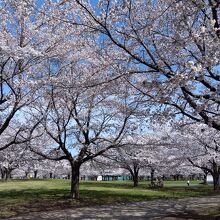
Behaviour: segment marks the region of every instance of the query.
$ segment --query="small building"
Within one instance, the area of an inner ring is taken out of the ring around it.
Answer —
[[[206,178],[208,184],[213,184],[213,179],[212,175],[208,174]],[[220,184],[220,173],[219,175],[219,186]]]
[[[118,180],[116,181],[131,180],[132,179],[131,176],[127,175],[114,175],[109,174],[107,175],[103,175],[102,178],[103,181],[113,181]]]

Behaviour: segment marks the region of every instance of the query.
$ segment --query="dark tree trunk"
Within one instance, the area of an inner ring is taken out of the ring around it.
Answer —
[[[1,179],[5,179],[5,169],[3,167],[1,170]]]
[[[25,172],[25,177],[27,180],[29,172]]]
[[[153,169],[151,169],[151,182],[152,186],[154,182],[154,176],[155,170]]]
[[[136,187],[138,186],[139,179],[138,176],[138,171],[134,172],[134,173],[132,177],[133,181],[133,186]]]
[[[36,179],[37,178],[38,170],[34,170],[34,179]]]
[[[13,168],[9,168],[8,171],[8,178],[11,179],[12,177],[12,172],[14,169]]]
[[[217,190],[219,187],[219,174],[220,176],[219,168],[216,162],[213,160],[212,165],[212,170],[211,174],[213,178],[213,182],[214,190]]]
[[[213,184],[214,190],[217,190],[219,186],[219,173],[212,173],[213,180]]]
[[[9,169],[5,169],[5,180],[8,180],[10,177],[10,173],[11,173]]]
[[[73,199],[78,199],[80,198],[79,193],[79,181],[80,169],[80,165],[76,163],[75,164],[71,164],[71,188],[70,197]]]
[[[203,177],[203,182],[206,186],[207,184],[207,174],[204,174]]]
[[[53,173],[51,171],[49,174],[49,178],[52,179],[53,177]]]
[[[139,167],[135,164],[133,164],[133,167],[127,167],[127,169],[130,173],[132,178],[133,183],[133,187],[137,187],[138,186],[139,178]]]

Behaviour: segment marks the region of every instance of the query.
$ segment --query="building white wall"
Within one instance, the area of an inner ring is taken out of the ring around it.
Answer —
[[[213,179],[212,175],[207,175],[207,183],[213,183]],[[220,183],[220,174],[219,176],[219,185]]]

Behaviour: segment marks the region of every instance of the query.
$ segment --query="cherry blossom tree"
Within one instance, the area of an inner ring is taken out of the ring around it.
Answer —
[[[150,174],[151,184],[154,185],[154,181],[156,176],[162,178],[165,174],[169,176],[172,175],[177,174],[183,170],[183,165],[181,160],[180,162],[179,154],[176,154],[179,148],[175,148],[174,144],[166,137],[164,133],[157,128],[154,133],[146,133],[141,135],[137,133],[130,136],[126,137],[125,141],[126,145],[120,148],[110,150],[103,155],[104,157],[101,161],[102,164],[107,164],[113,167],[121,168],[128,171],[132,177],[134,183],[134,187],[138,186],[138,182],[140,173],[146,175]],[[189,161],[188,163],[188,169],[189,167]]]
[[[101,176],[105,174],[107,169],[110,168],[108,165],[110,164],[103,163],[103,158],[101,157],[99,157],[82,164],[81,168],[80,169],[81,179],[84,180],[88,180],[90,178],[92,180],[96,180],[97,182],[98,176]],[[112,166],[111,165],[111,170],[114,170],[114,167]]]
[[[27,114],[33,106],[33,101],[41,97],[41,88],[50,82],[51,75],[56,73],[59,69],[60,58],[65,59],[69,58],[70,54],[74,49],[74,55],[80,57],[79,54],[86,52],[81,50],[84,44],[90,44],[89,37],[86,37],[87,41],[85,41],[81,31],[78,27],[73,30],[69,28],[70,24],[61,21],[57,19],[63,12],[54,7],[57,5],[52,1],[30,1],[22,0],[18,2],[10,0],[2,0],[0,6],[0,17],[1,21],[0,28],[0,114],[0,136],[6,136],[7,130],[13,128],[14,130],[13,138],[1,145],[0,150],[5,149],[13,144],[19,144],[25,141],[24,137],[21,141],[21,133],[29,131],[29,135],[26,135],[26,142],[30,139],[33,131],[38,122],[29,126],[29,114]],[[13,124],[17,125],[16,129]],[[83,57],[80,61],[83,62]]]
[[[110,151],[105,154],[105,157],[113,161],[109,161],[108,163],[113,164],[119,168],[121,168],[128,171],[130,174],[132,178],[133,182],[133,186],[138,187],[139,175],[141,171],[143,172],[148,168],[153,166],[153,163],[158,164],[161,162],[156,158],[159,154],[158,153],[158,147],[157,149],[158,140],[157,140],[150,135],[140,136],[142,135],[132,134],[132,136],[127,137],[125,140],[126,145],[123,147],[116,149],[114,149]]]
[[[16,145],[11,145],[11,146],[4,150],[0,151],[0,168],[1,178],[6,180],[12,177],[12,175],[13,171],[18,169],[21,167],[25,166],[26,162],[29,160],[29,156],[26,149],[24,147]]]
[[[117,59],[118,54],[124,53],[124,57],[119,62],[128,64],[125,70],[129,77],[128,80],[130,84],[143,94],[155,101],[161,104],[164,114],[168,113],[172,116],[179,114],[187,117],[194,121],[204,123],[220,131],[219,116],[219,93],[220,89],[219,60],[219,42],[220,33],[219,20],[220,6],[219,1],[215,0],[184,1],[180,0],[156,1],[111,0],[87,1],[76,0],[74,1],[65,0],[58,3],[57,7],[61,9],[65,7],[68,12],[72,12],[78,6],[79,13],[77,19],[62,16],[62,19],[71,24],[75,27],[75,25],[84,26],[84,31],[90,33],[92,32],[100,35],[99,47],[115,51],[113,55],[113,59]]]
[[[213,177],[214,189],[217,189],[219,184],[220,164],[219,157],[220,159],[219,142],[219,131],[218,131],[203,124],[196,123],[191,125],[186,125],[180,128],[178,132],[172,134],[171,142],[176,143],[177,146],[176,151],[177,159],[184,161],[188,160],[194,167],[201,169],[206,176],[209,172]]]
[[[144,153],[146,153],[141,149],[135,146],[131,145],[132,146],[129,146],[124,149],[122,148],[118,149],[118,154],[114,160],[118,163],[119,167],[123,168],[129,171],[129,172],[132,177],[133,182],[133,186],[136,187],[138,186],[139,176],[139,171],[144,168],[146,168],[147,160],[146,162],[146,157],[144,157]]]
[[[20,133],[24,132],[25,124],[24,115],[27,108],[38,96],[37,92],[41,85],[40,80],[45,70],[44,65],[41,64],[57,54],[57,42],[61,41],[61,35],[55,34],[54,31],[54,27],[57,23],[47,18],[46,14],[41,13],[35,9],[41,6],[35,1],[28,1],[22,0],[18,2],[9,0],[9,1],[2,0],[0,6],[0,18],[1,22],[0,27],[0,104],[0,136],[6,136],[7,130],[14,128],[14,138],[1,144],[0,150],[5,149],[11,145],[15,144],[19,144],[25,140],[21,138]],[[58,51],[62,54],[62,49]],[[16,124],[20,126],[13,127]],[[12,120],[15,124],[12,125]],[[45,4],[45,10],[47,8]],[[61,31],[61,27],[58,29]]]
[[[214,190],[215,189],[217,189],[219,185],[220,167],[220,148],[219,150],[220,139],[219,132],[216,132],[216,131],[206,127],[207,126],[203,126],[199,125],[194,131],[191,131],[191,133],[194,138],[195,142],[197,142],[199,146],[199,148],[195,149],[193,149],[194,157],[190,157],[189,160],[193,166],[197,167],[202,169],[204,173],[208,172],[212,175],[213,179]]]
[[[30,143],[31,150],[44,158],[58,161],[63,160],[67,160],[71,167],[71,191],[70,196],[75,199],[79,199],[79,180],[80,168],[82,164],[96,157],[101,155],[111,148],[116,148],[123,145],[122,140],[124,136],[127,132],[131,131],[135,115],[140,111],[141,101],[141,95],[139,98],[130,96],[130,89],[120,81],[115,81],[108,85],[104,84],[94,87],[85,87],[84,81],[93,80],[90,76],[96,77],[94,70],[90,68],[91,63],[83,64],[79,61],[74,67],[70,66],[68,70],[67,66],[64,72],[56,78],[56,81],[51,82],[51,86],[46,85],[44,96],[35,103],[35,111],[33,112],[33,121],[44,115],[43,119],[35,131],[42,133],[42,140],[40,145],[39,139]],[[63,77],[68,78],[68,81],[63,81]]]

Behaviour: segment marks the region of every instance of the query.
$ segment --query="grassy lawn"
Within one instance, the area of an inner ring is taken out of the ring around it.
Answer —
[[[206,186],[202,185],[197,182],[191,182],[191,187],[183,186],[187,182],[172,182],[174,181],[165,182],[165,187],[162,189],[150,189],[146,186],[150,183],[144,182],[140,182],[140,186],[134,189],[132,186],[132,182],[126,181],[97,182],[93,181],[89,181],[81,182],[80,187],[80,191],[81,199],[78,201],[73,201],[66,199],[69,192],[70,184],[69,180],[12,180],[14,181],[0,182],[0,219],[6,217],[27,213],[31,211],[41,211],[83,206],[104,204],[108,204],[116,202],[129,202],[154,199],[161,198],[161,199],[176,198],[180,198],[192,196],[203,196],[220,194],[220,192],[214,192],[211,186]]]

